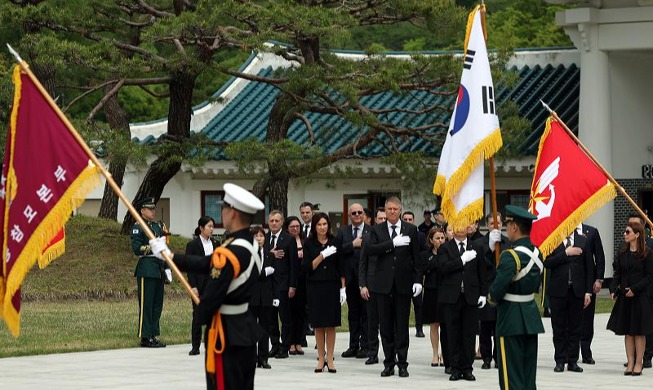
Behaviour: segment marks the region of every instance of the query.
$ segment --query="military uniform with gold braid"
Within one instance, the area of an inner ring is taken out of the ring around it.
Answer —
[[[256,343],[266,335],[255,319],[248,311],[248,306],[254,286],[261,271],[262,264],[258,254],[258,246],[248,226],[226,234],[223,246],[217,247],[211,256],[202,256],[175,254],[173,260],[180,270],[190,272],[208,274],[208,280],[197,307],[201,324],[207,325],[204,338],[207,352],[205,368],[206,372],[207,389],[221,389],[238,390],[253,389],[256,364]],[[228,183],[224,185],[225,193],[223,207],[229,207],[244,213],[253,215],[265,206],[254,195],[240,187]],[[158,247],[154,239],[151,243],[156,253],[167,250],[167,246]]]
[[[149,239],[138,222],[132,226],[131,243],[133,251],[139,258],[134,274],[137,279],[139,308],[138,334],[141,339],[141,347],[166,347],[157,338],[160,334],[160,319],[163,307],[164,285],[167,281],[165,272],[167,264],[153,255],[149,243]],[[162,221],[145,221],[156,237],[167,236],[167,229]],[[145,198],[134,204],[137,211],[144,208],[155,209],[155,198]]]
[[[496,277],[489,290],[488,300],[497,307],[496,335],[499,339],[498,359],[499,365],[499,380],[501,389],[527,390],[536,388],[536,379],[538,335],[544,331],[538,308],[534,299],[534,293],[538,291],[543,264],[543,259],[538,249],[533,245],[528,236],[523,236],[510,243],[512,248],[502,252],[496,271]],[[529,224],[536,219],[534,215],[519,207],[508,205],[506,209],[506,222],[517,220]]]

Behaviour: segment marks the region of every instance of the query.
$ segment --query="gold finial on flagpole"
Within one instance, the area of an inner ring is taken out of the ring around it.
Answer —
[[[541,104],[550,112],[548,113],[553,113],[553,111],[541,98],[540,100]]]

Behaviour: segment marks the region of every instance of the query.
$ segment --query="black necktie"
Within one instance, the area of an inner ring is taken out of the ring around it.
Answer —
[[[354,227],[353,232],[353,237],[354,239],[358,238],[358,232],[359,228],[358,227]]]
[[[572,275],[571,268],[569,265],[568,270],[568,285],[571,285],[572,283]],[[571,238],[569,235],[565,240],[565,249],[571,246]]]
[[[391,227],[393,230],[391,237],[391,238],[395,238],[397,235],[396,229],[397,227],[396,225],[392,225]]]
[[[572,237],[568,236],[565,241],[565,248],[567,248],[571,246],[571,238]]]
[[[464,242],[460,242],[460,249],[459,251],[461,256],[465,251],[465,247]]]
[[[275,247],[275,243],[276,235],[271,235],[271,239],[270,244],[272,249],[273,248]]]
[[[308,237],[309,233],[309,225],[307,224],[305,224],[304,229],[305,236]]]

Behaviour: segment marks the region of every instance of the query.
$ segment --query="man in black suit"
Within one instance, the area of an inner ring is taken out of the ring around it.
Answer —
[[[381,339],[385,357],[384,362],[385,367],[381,374],[382,378],[394,375],[394,365],[398,365],[400,377],[408,377],[407,364],[407,356],[409,344],[409,321],[411,296],[416,296],[421,293],[422,285],[417,282],[421,279],[419,273],[420,254],[417,228],[411,224],[404,223],[400,220],[401,210],[401,201],[394,196],[387,199],[385,203],[387,222],[373,226],[369,235],[370,239],[366,247],[370,256],[376,256],[377,262],[374,276],[375,280],[371,291],[378,294],[378,302]]]
[[[298,266],[296,240],[292,238],[289,234],[281,229],[284,218],[281,212],[277,210],[273,210],[269,212],[268,223],[270,231],[266,234],[266,249],[274,255],[274,283],[277,289],[276,294],[279,300],[278,313],[281,323],[281,333],[278,332],[278,327],[273,326],[272,330],[271,339],[272,348],[269,355],[277,358],[287,358],[290,345],[291,326],[292,326],[289,303],[289,301],[295,294]],[[274,316],[273,323],[276,324],[276,316]]]
[[[605,256],[600,235],[598,231],[595,227],[581,223],[576,230],[579,234],[586,237],[588,243],[587,248],[592,261],[592,268],[589,274],[593,275],[593,284],[590,304],[583,310],[582,319],[580,346],[582,358],[582,362],[586,364],[595,364],[592,353],[591,346],[594,334],[594,319],[596,300],[596,294],[601,291],[605,269]]]
[[[368,320],[368,358],[365,363],[367,365],[378,364],[379,337],[378,294],[372,292],[377,290],[375,283],[375,276],[377,260],[375,256],[370,256],[367,247],[369,240],[363,242],[359,267],[360,296],[366,301]],[[386,215],[384,207],[376,208],[376,212],[374,221],[375,225],[381,224],[386,221]]]
[[[301,202],[299,209],[301,218],[303,222],[301,227],[303,234],[308,239],[311,228],[311,222],[313,217],[314,209],[314,205],[309,202]]]
[[[350,206],[348,211],[351,224],[341,227],[338,231],[336,238],[336,245],[344,263],[350,339],[348,348],[340,355],[344,358],[354,357],[359,358],[367,358],[367,346],[368,342],[367,325],[367,312],[365,302],[360,294],[359,271],[359,265],[362,245],[370,231],[370,226],[363,223],[364,213],[362,205],[355,203]]]
[[[586,237],[578,233],[575,228],[563,241],[546,259],[544,265],[550,272],[548,291],[551,311],[551,321],[553,336],[555,365],[554,372],[562,372],[566,362],[568,371],[583,372],[582,368],[578,366],[583,309],[589,305],[591,299],[592,287],[594,281],[593,262]]]
[[[213,219],[207,215],[198,219],[198,226],[195,232],[195,238],[187,244],[185,253],[189,255],[206,256],[211,255],[214,250],[220,244],[213,239],[212,235],[215,223]],[[189,356],[198,355],[202,337],[202,330],[198,310],[198,306],[192,301],[193,310],[192,315],[191,340],[192,347]],[[187,275],[189,284],[197,296],[201,296],[205,288],[207,281],[207,274],[188,272]]]
[[[259,245],[258,254],[262,262],[262,267],[261,272],[257,280],[252,289],[252,293],[249,304],[249,309],[253,316],[257,319],[259,324],[266,332],[264,337],[258,341],[257,350],[257,368],[270,369],[271,367],[268,361],[269,351],[268,352],[270,336],[273,326],[277,328],[277,324],[272,322],[277,318],[273,316],[276,312],[274,308],[278,307],[279,299],[275,296],[276,290],[274,286],[274,257],[272,253],[265,249],[265,232],[263,228],[259,226],[251,227],[252,234]]]
[[[510,243],[507,237],[501,234],[502,223],[501,218],[501,214],[497,212],[497,228],[494,227],[494,221],[493,214],[489,213],[485,219],[487,228],[489,233],[477,240],[473,244],[475,249],[484,261],[483,262],[487,279],[487,285],[491,286],[494,281],[496,274],[496,258],[495,250],[497,241],[500,245],[499,253],[509,248]],[[479,340],[479,347],[483,363],[481,369],[490,369],[492,360],[497,364],[497,346],[495,333],[497,312],[496,307],[489,305],[484,305],[486,306],[479,310],[480,329]]]
[[[454,239],[447,242],[440,247],[442,254],[441,264],[442,282],[439,292],[439,301],[442,305],[443,316],[447,332],[451,373],[449,380],[454,381],[461,379],[476,381],[472,366],[474,359],[476,334],[479,318],[479,308],[485,307],[488,287],[485,264],[481,254],[477,253],[467,235],[469,227],[454,229]]]

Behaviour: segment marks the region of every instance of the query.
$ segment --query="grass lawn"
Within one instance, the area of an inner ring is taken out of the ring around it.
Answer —
[[[22,286],[21,335],[15,340],[2,320],[0,327],[0,357],[138,347],[140,341],[137,336],[137,317],[136,284],[132,274],[137,260],[131,251],[129,237],[119,234],[120,226],[117,222],[81,216],[72,217],[66,228],[66,253],[42,271],[36,268],[29,272]],[[191,305],[190,300],[180,283],[176,281],[167,286],[161,325],[161,340],[168,344],[190,344]],[[188,239],[173,236],[170,245],[174,252],[183,252]],[[609,299],[600,297],[596,309],[597,313],[610,312],[614,303]],[[347,331],[347,305],[342,309],[342,326],[337,331]],[[411,312],[411,325],[415,321]]]

